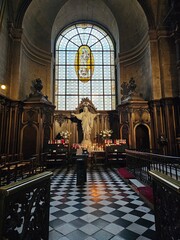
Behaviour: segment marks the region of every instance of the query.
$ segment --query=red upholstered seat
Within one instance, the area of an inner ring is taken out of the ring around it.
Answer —
[[[153,190],[150,186],[146,186],[144,187],[140,187],[136,189],[139,191],[139,194],[146,198],[149,202],[153,203]]]
[[[121,168],[117,170],[119,171],[118,172],[121,177],[125,179],[130,179],[135,178],[135,176],[125,168]]]
[[[144,186],[142,187],[137,187],[136,190],[139,194],[140,195],[150,202],[151,203],[153,204],[153,191],[152,187],[148,186]],[[120,168],[116,171],[118,171],[118,173],[120,176],[121,177],[125,180],[128,180],[129,182],[129,179],[135,179],[135,176],[125,168]]]

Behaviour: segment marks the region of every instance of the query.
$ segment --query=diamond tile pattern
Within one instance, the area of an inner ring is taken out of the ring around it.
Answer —
[[[52,178],[51,189],[50,215],[49,240],[58,240],[63,239],[82,240],[86,239],[91,240],[95,239],[100,240],[112,239],[116,240],[121,239],[133,240],[138,239],[150,240],[156,239],[155,233],[154,214],[132,189],[121,179],[114,168],[104,168],[103,166],[99,166],[95,169],[88,168],[87,173],[87,182],[79,186],[76,183],[76,172],[75,168],[68,168],[56,169]]]

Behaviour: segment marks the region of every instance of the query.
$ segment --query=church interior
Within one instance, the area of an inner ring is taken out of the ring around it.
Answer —
[[[90,240],[123,240],[161,240],[180,239],[180,108],[180,2],[175,0],[16,0],[0,0],[0,44],[1,48],[0,65],[0,239],[47,240],[85,239]]]

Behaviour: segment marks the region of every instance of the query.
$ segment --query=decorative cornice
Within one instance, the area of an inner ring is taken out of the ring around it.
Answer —
[[[139,43],[136,47],[133,48],[128,51],[120,53],[119,52],[118,60],[117,58],[116,63],[120,62],[121,63],[125,63],[129,61],[132,61],[134,59],[140,59],[144,54],[144,53],[146,50],[149,44],[149,37],[148,32],[147,32]]]
[[[159,29],[157,30],[158,40],[161,38],[167,38],[171,37],[171,32],[169,30],[165,29]]]
[[[159,29],[149,30],[149,38],[151,42],[156,41],[157,41],[162,38],[170,38],[171,36],[171,32],[166,29],[162,28],[164,29]]]
[[[44,64],[51,63],[52,58],[52,54],[49,52],[43,50],[37,47],[28,40],[24,34],[23,33],[22,40],[22,44],[24,52],[31,60],[39,63]]]

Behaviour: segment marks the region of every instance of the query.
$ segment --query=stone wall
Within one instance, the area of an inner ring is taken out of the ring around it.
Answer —
[[[7,21],[7,8],[5,7],[3,16],[2,21],[0,27],[0,44],[1,48],[0,61],[0,84],[3,84],[7,85],[8,81],[7,71],[8,65],[8,35]],[[1,90],[1,87],[0,89],[0,94],[6,95],[6,91]]]
[[[41,50],[42,49],[34,48],[31,44],[30,46],[27,42],[23,42],[23,44],[21,56],[21,65],[20,82],[19,97],[21,100],[25,99],[28,94],[29,94],[29,90],[33,79],[39,78],[42,80],[43,84],[43,94],[48,96],[50,101],[52,101],[52,83],[51,78],[52,80],[51,71],[51,54],[48,53]]]

